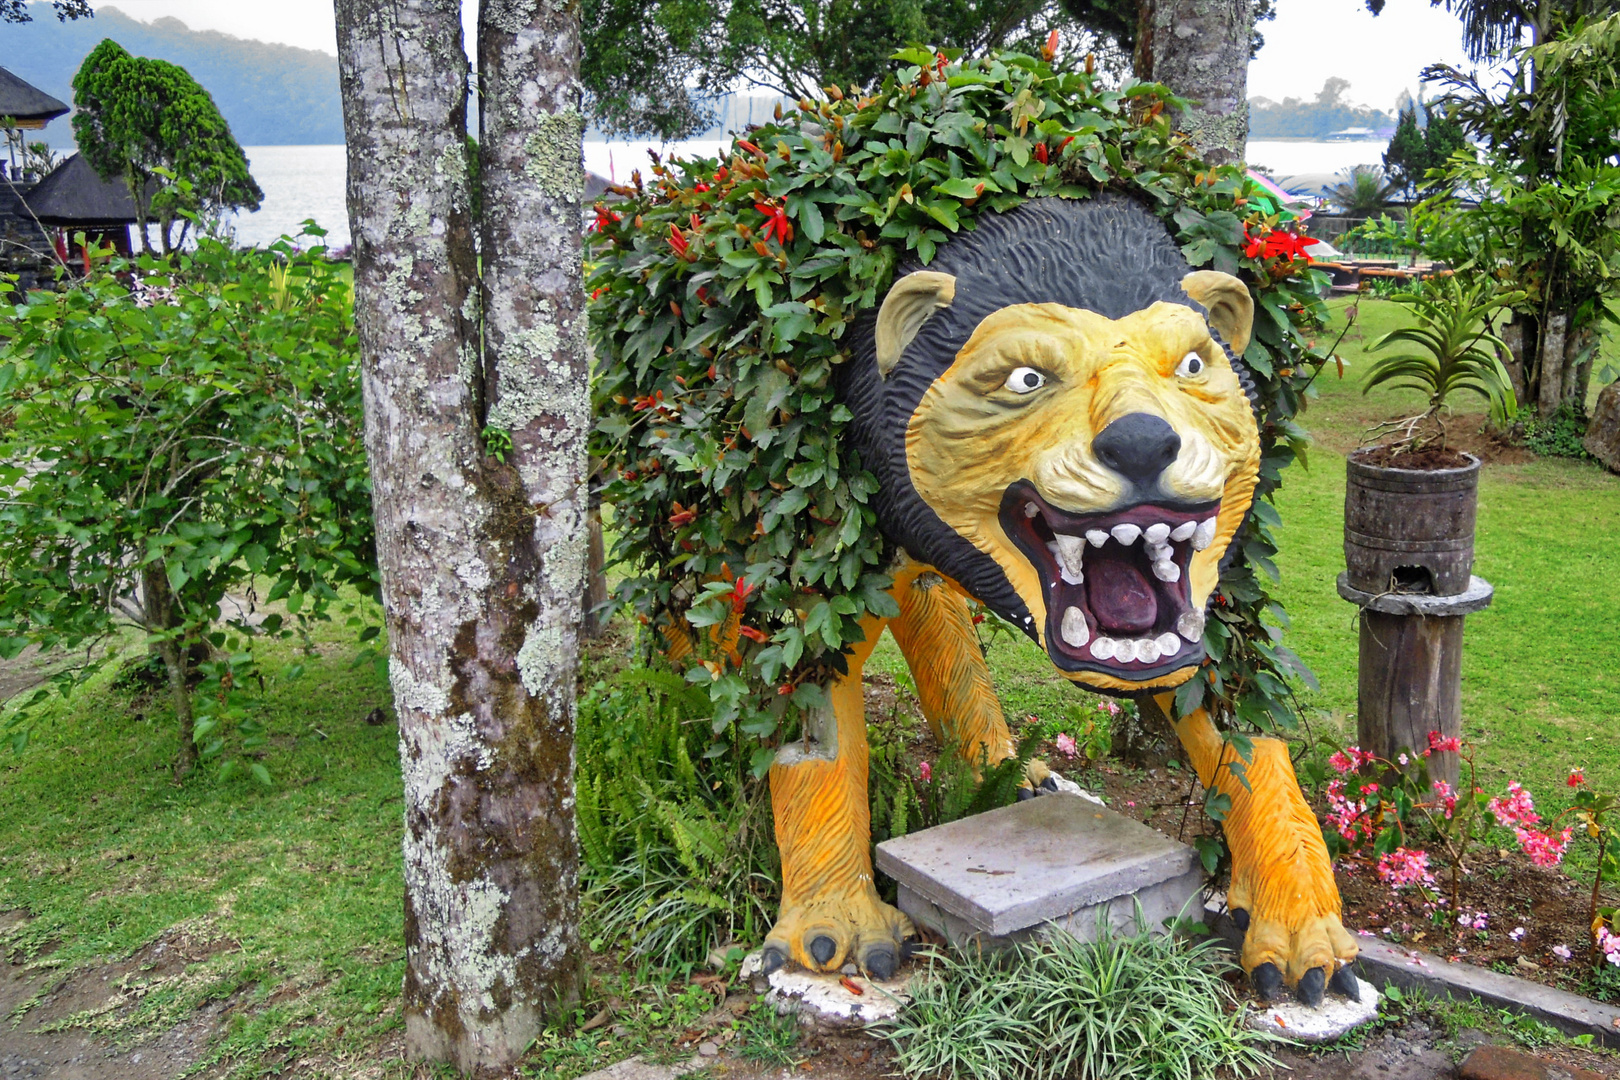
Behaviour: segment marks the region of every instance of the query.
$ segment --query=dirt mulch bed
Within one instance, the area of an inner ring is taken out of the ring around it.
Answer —
[[[1518,851],[1503,849],[1474,856],[1477,869],[1462,879],[1459,901],[1463,914],[1472,919],[1481,913],[1487,917],[1485,928],[1459,927],[1449,908],[1449,878],[1445,868],[1435,871],[1436,890],[1447,906],[1436,906],[1414,889],[1394,893],[1377,877],[1374,860],[1361,856],[1345,856],[1336,861],[1336,875],[1345,907],[1345,925],[1389,940],[1575,993],[1592,995],[1591,976],[1595,961],[1589,930],[1590,883],[1577,880],[1561,869],[1537,867]],[[1605,890],[1600,906],[1614,906],[1613,890]],[[1567,959],[1551,951],[1560,945],[1570,951]],[[1510,935],[1520,927],[1524,932],[1518,941]]]
[[[1422,471],[1431,471],[1463,468],[1469,465],[1467,457],[1452,444],[1445,448],[1429,447],[1416,451],[1394,444],[1382,444],[1360,455],[1359,462],[1372,467]]]

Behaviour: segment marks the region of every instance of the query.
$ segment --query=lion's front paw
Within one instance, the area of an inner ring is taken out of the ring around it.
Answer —
[[[868,975],[879,980],[892,977],[917,937],[909,917],[879,899],[871,885],[850,895],[823,896],[792,904],[784,902],[777,922],[765,939],[763,959],[767,974],[791,959],[812,971],[835,971],[853,959]]]
[[[1018,792],[1018,799],[1023,800],[1044,794],[1062,793],[1075,794],[1100,806],[1106,805],[1102,799],[1084,790],[1076,783],[1065,778],[1038,759],[1032,759],[1025,766],[1025,780]]]

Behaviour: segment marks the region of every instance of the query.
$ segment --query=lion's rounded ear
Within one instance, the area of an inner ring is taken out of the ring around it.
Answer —
[[[878,316],[875,333],[876,356],[880,375],[886,377],[925,322],[934,312],[949,306],[954,300],[956,279],[953,275],[934,271],[916,271],[896,281],[885,297]]]
[[[1184,291],[1208,310],[1208,322],[1216,328],[1235,354],[1241,356],[1246,349],[1251,336],[1254,312],[1253,301],[1247,286],[1235,276],[1218,271],[1200,270],[1185,275],[1180,283]]]

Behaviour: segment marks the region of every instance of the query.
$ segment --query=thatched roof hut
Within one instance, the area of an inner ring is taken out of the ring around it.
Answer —
[[[0,117],[7,128],[42,129],[49,121],[70,112],[70,106],[19,78],[4,68],[0,68]]]

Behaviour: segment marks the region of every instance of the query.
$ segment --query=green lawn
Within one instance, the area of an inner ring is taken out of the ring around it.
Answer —
[[[52,715],[25,753],[0,755],[0,910],[25,908],[33,919],[0,943],[13,956],[34,957],[49,945],[48,962],[62,967],[127,956],[168,932],[221,949],[182,978],[147,990],[134,1019],[161,1028],[201,1000],[228,997],[236,1003],[216,1054],[249,1075],[268,1075],[311,1058],[331,1075],[353,1075],[343,1063],[378,1059],[378,1045],[396,1036],[402,963],[399,846],[402,812],[395,731],[362,719],[390,699],[386,680],[369,666],[352,668],[353,646],[332,627],[301,681],[271,684],[264,708],[276,741],[265,762],[277,780],[269,790],[244,777],[223,783],[203,772],[176,788],[166,772],[175,744],[168,709],[103,680]],[[1599,788],[1619,789],[1620,641],[1607,615],[1620,608],[1620,480],[1587,463],[1547,460],[1487,467],[1482,481],[1477,570],[1498,587],[1496,606],[1470,619],[1464,670],[1465,728],[1495,780],[1520,778],[1547,803],[1559,803],[1565,769],[1582,764]],[[1308,470],[1293,469],[1279,500],[1285,524],[1279,592],[1294,620],[1288,641],[1318,673],[1323,689],[1303,696],[1313,724],[1353,732],[1356,650],[1353,610],[1333,590],[1341,565],[1342,454],[1366,423],[1416,408],[1412,395],[1360,394],[1363,337],[1391,326],[1399,311],[1389,303],[1363,302],[1363,321],[1342,349],[1352,365],[1344,382],[1329,372],[1305,420],[1321,437]],[[669,998],[667,980],[628,976],[613,991],[629,1003],[620,1017],[631,1032],[600,1049],[597,1037],[549,1035],[536,1052],[538,1068],[583,1071],[675,1030],[691,1009]],[[1035,647],[1019,640],[995,644],[990,657],[1010,716],[1055,716],[1084,697],[1056,675]],[[874,671],[902,672],[899,651],[886,639],[872,660]],[[129,1038],[135,1029],[97,1020],[109,1037]]]

